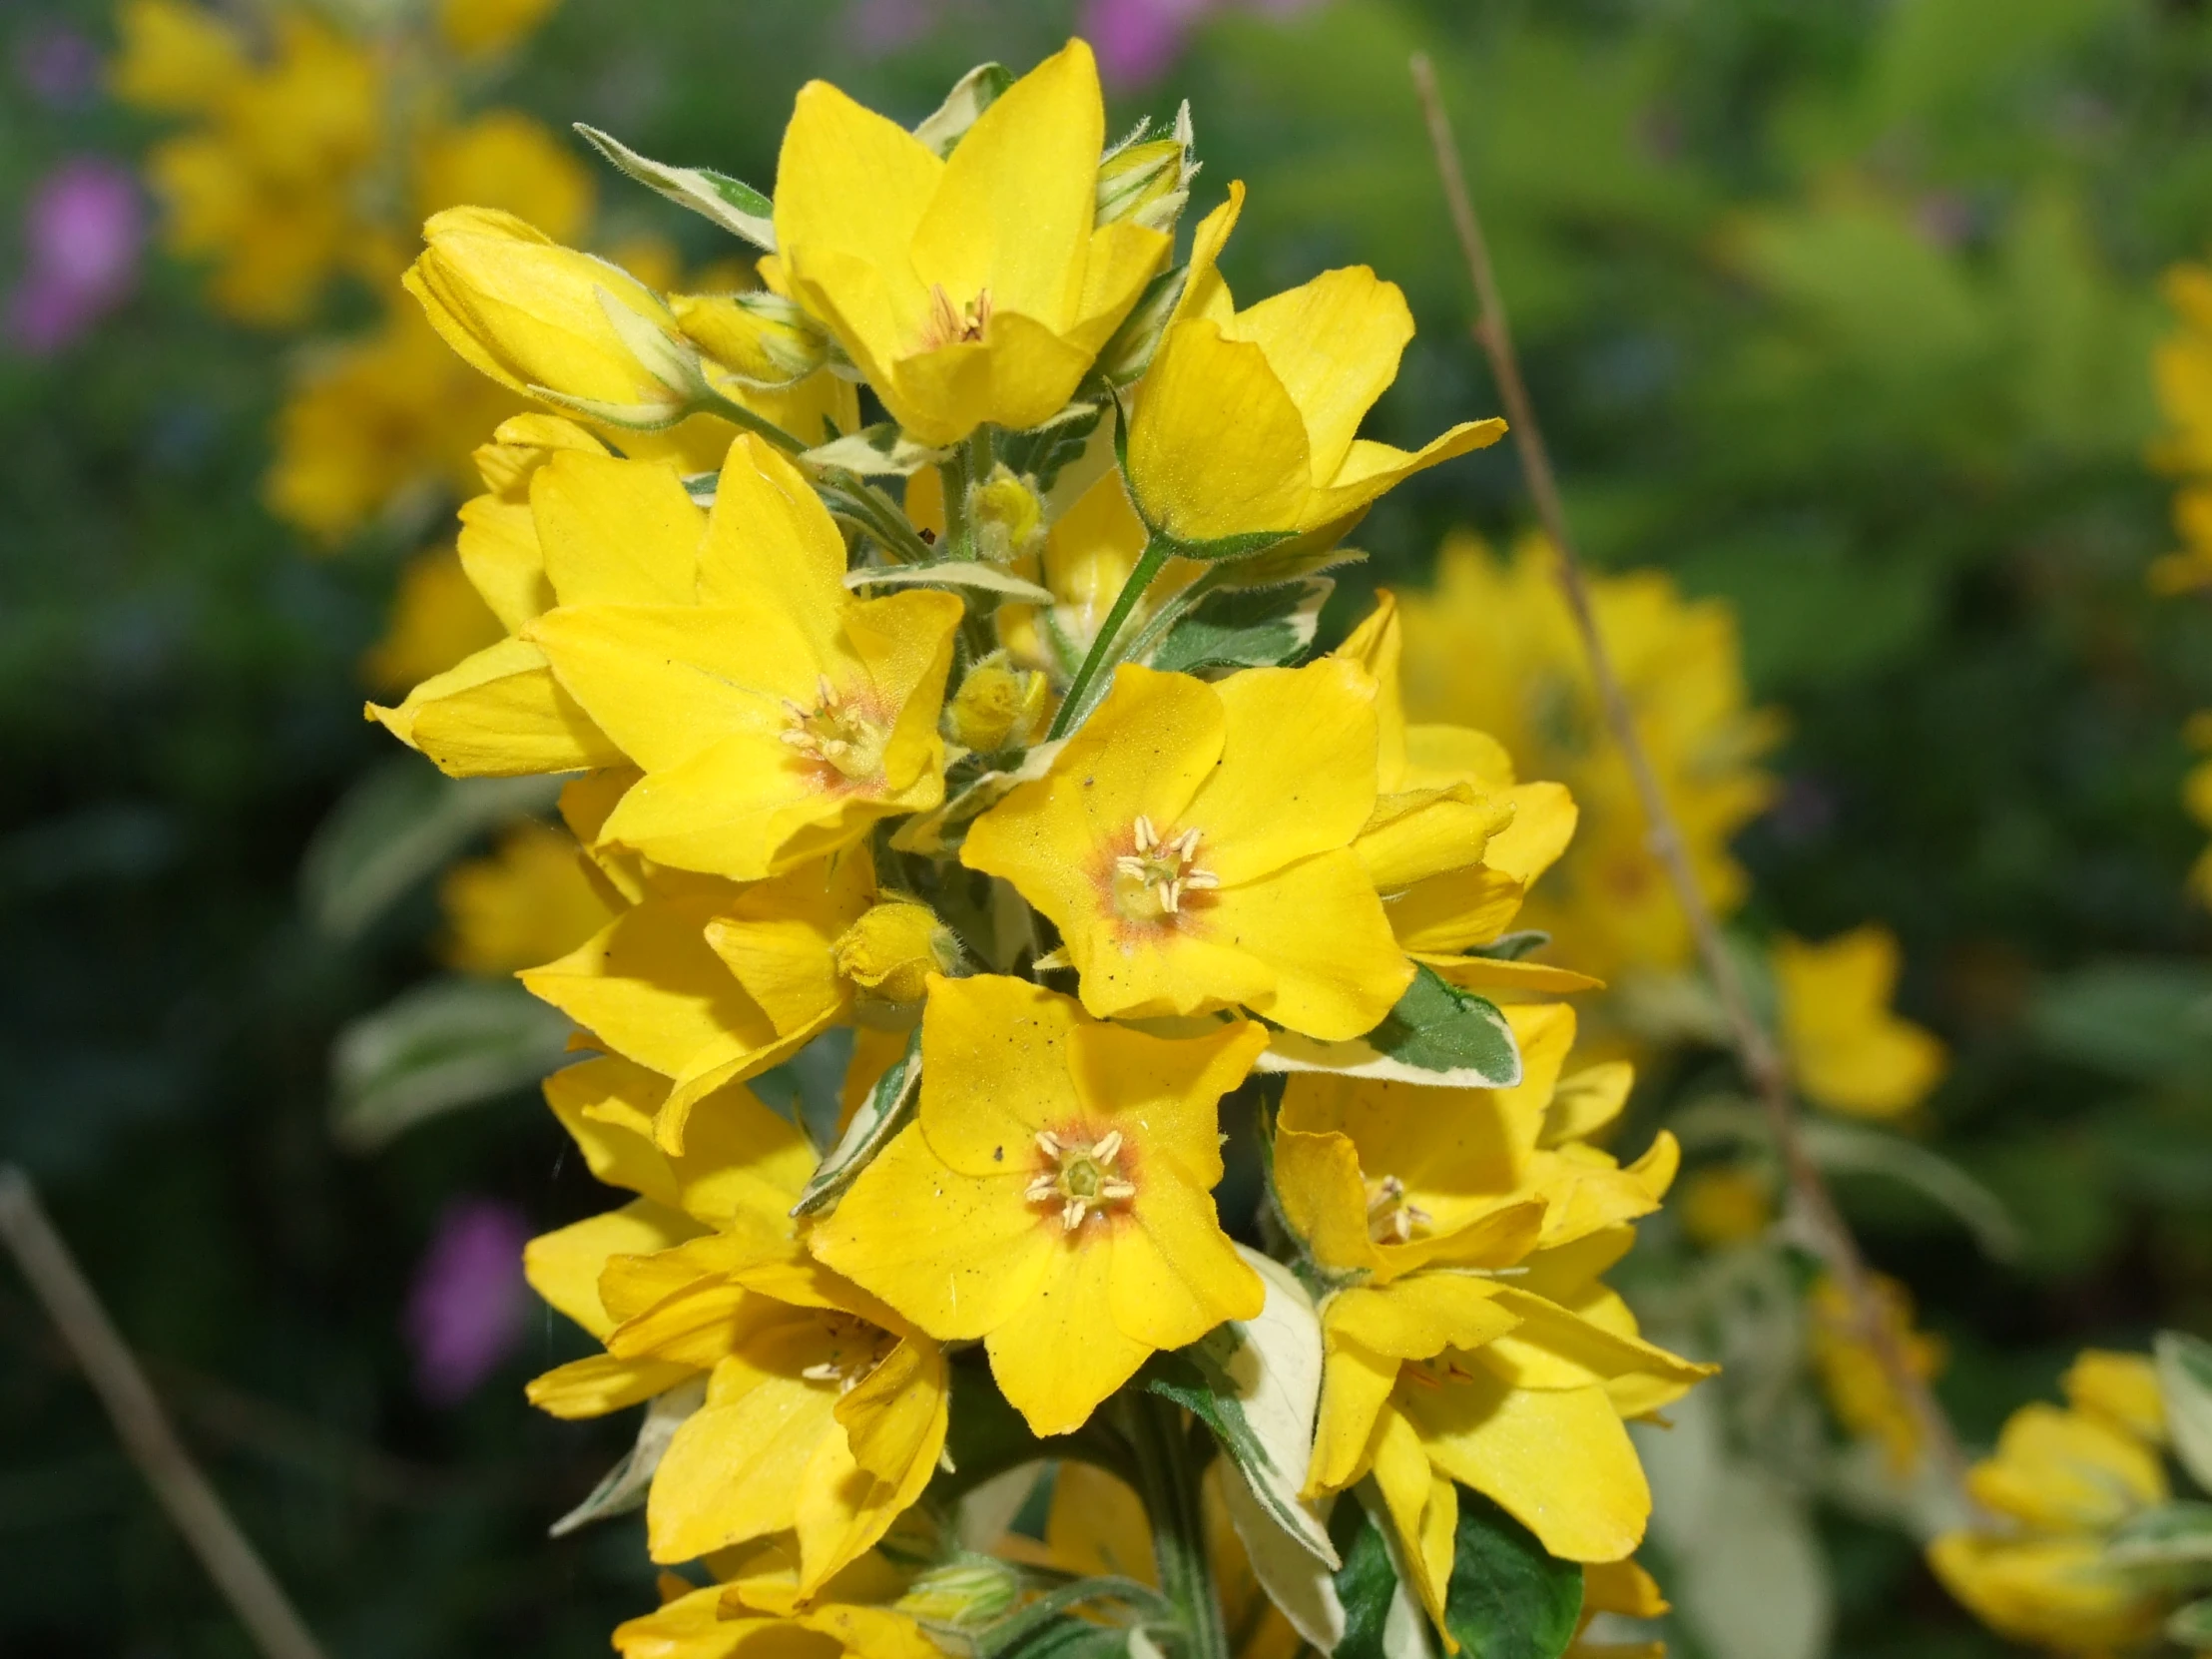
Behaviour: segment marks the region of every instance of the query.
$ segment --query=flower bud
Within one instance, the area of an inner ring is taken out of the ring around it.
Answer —
[[[679,334],[674,316],[658,295],[612,264],[555,244],[521,219],[492,210],[462,207],[435,215],[424,227],[428,247],[406,274],[405,283],[448,343],[474,367],[518,392],[546,399],[596,420],[632,427],[660,427],[678,420],[706,389],[695,349]]]
[[[1188,103],[1183,104],[1171,135],[1141,142],[1132,139],[1106,155],[1099,168],[1094,222],[1100,226],[1127,220],[1170,235],[1188,198],[1190,182],[1198,168],[1191,158],[1194,140]]]
[[[788,387],[826,365],[829,359],[828,333],[795,302],[768,291],[730,294],[672,294],[669,305],[684,333],[739,384],[761,390]]]
[[[957,942],[928,906],[911,898],[893,895],[871,906],[837,939],[832,949],[837,972],[879,1000],[905,1003],[919,1000],[924,995],[927,974],[950,971],[958,962]]]
[[[1047,685],[1043,673],[1011,667],[1005,652],[997,651],[974,664],[945,708],[943,730],[952,742],[979,754],[991,754],[1029,742],[1046,709]]]
[[[909,1586],[898,1602],[902,1611],[933,1624],[964,1628],[991,1623],[1005,1614],[1021,1599],[1021,1576],[1010,1563],[986,1556],[965,1554],[956,1561],[924,1571]]]
[[[1037,549],[1045,531],[1044,504],[1032,481],[998,462],[986,478],[968,487],[968,509],[978,555],[992,564],[1007,565]]]

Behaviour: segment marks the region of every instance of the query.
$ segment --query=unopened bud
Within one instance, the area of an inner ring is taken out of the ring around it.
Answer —
[[[927,1623],[962,1628],[991,1623],[1011,1609],[1021,1599],[1021,1576],[1009,1562],[966,1553],[957,1561],[926,1570],[914,1579],[897,1603],[900,1611]]]
[[[687,336],[716,364],[741,385],[757,389],[776,389],[794,384],[827,364],[830,348],[826,331],[795,302],[769,291],[728,294],[671,294],[669,306]]]
[[[1044,504],[1032,481],[998,462],[986,478],[968,487],[968,508],[978,555],[992,564],[1007,565],[1039,548],[1045,529]]]
[[[1048,691],[1044,674],[1011,666],[1004,650],[981,659],[971,668],[944,709],[943,729],[950,741],[978,754],[992,754],[1030,741],[1045,711]]]
[[[667,425],[679,418],[706,389],[696,350],[677,330],[675,317],[655,292],[612,264],[558,245],[515,216],[479,208],[458,208],[435,215],[423,228],[428,246],[403,278],[440,334],[472,366],[518,392],[546,399],[594,420],[641,428]]]
[[[911,898],[892,896],[871,906],[836,941],[831,950],[838,974],[881,1001],[908,1003],[919,1000],[925,992],[927,976],[933,972],[950,972],[958,963],[958,943],[928,906]]]
[[[1189,195],[1190,183],[1199,168],[1192,158],[1194,136],[1187,102],[1181,109],[1171,136],[1126,142],[1103,158],[1098,173],[1094,223],[1101,226],[1125,220],[1171,234]]]

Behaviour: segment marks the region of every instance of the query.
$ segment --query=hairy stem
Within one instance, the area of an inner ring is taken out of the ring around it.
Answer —
[[[1048,733],[1048,740],[1063,737],[1081,709],[1089,691],[1101,671],[1114,658],[1114,642],[1143,594],[1172,555],[1172,544],[1157,536],[1150,540],[1124,584],[1073,679]]]
[[[1964,1457],[1951,1424],[1925,1381],[1913,1370],[1883,1308],[1862,1255],[1801,1135],[1786,1061],[1757,1015],[1694,872],[1685,841],[1639,733],[1627,696],[1596,624],[1589,588],[1571,536],[1546,446],[1522,375],[1502,297],[1430,61],[1417,53],[1410,62],[1445,197],[1478,301],[1473,336],[1488,358],[1516,443],[1525,481],[1554,555],[1554,570],[1584,649],[1608,726],[1623,754],[1648,825],[1648,843],[1661,864],[1689,924],[1697,950],[1726,1016],[1739,1063],[1760,1101],[1799,1209],[1814,1230],[1825,1263],[1850,1302],[1858,1334],[1878,1360],[1888,1382],[1913,1414],[1940,1465],[1963,1496]]]
[[[1162,1589],[1180,1612],[1186,1638],[1181,1659],[1229,1659],[1225,1624],[1206,1549],[1198,1470],[1189,1454],[1189,1439],[1181,1408],[1157,1395],[1140,1391],[1124,1396],[1125,1424],[1139,1486],[1153,1533],[1156,1563]]]

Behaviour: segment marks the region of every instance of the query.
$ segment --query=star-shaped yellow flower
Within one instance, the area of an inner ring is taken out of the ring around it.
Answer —
[[[1039,780],[1019,786],[975,822],[962,847],[963,862],[1008,880],[1060,929],[1087,1010],[1101,1017],[1182,1014],[1240,1004],[1317,1039],[1344,1040],[1371,1030],[1393,1006],[1412,975],[1353,844],[1376,805],[1375,682],[1357,664],[1331,659],[1300,669],[1251,669],[1215,683],[1123,665],[1110,693]]]
[[[1233,1021],[1204,1036],[1174,1041],[1086,1018],[1074,1002],[1021,980],[985,976],[933,982],[924,1017],[919,1115],[873,1160],[811,1240],[816,1255],[940,1341],[984,1339],[998,1385],[1039,1434],[1073,1431],[1156,1351],[1186,1346],[1223,1321],[1257,1316],[1264,1286],[1221,1231],[1210,1193],[1221,1177],[1217,1099],[1244,1076],[1266,1039],[1258,1025]]]
[[[780,153],[776,199],[777,263],[793,296],[830,327],[901,427],[924,444],[953,444],[983,423],[1024,429],[1056,415],[1169,251],[1167,236],[1129,220],[1095,224],[1105,114],[1091,52],[1076,40],[1013,85],[973,124],[945,161],[908,132],[821,81],[802,89]]]
[[[1128,435],[1127,466],[1131,490],[1149,525],[1184,543],[1203,543],[1247,534],[1305,532],[1348,519],[1410,474],[1495,441],[1506,429],[1500,419],[1461,423],[1411,454],[1356,435],[1363,418],[1394,377],[1413,322],[1400,290],[1364,266],[1338,270],[1239,311],[1215,264],[1244,204],[1243,186],[1232,184],[1229,200],[1199,226],[1183,294],[1137,395]]]
[[[563,604],[530,624],[524,638],[549,661],[562,689],[645,775],[608,818],[601,834],[663,863],[747,881],[773,875],[859,839],[878,818],[933,808],[942,797],[943,743],[935,728],[962,603],[950,593],[917,589],[860,601],[844,588],[845,543],[807,481],[775,449],[747,434],[733,443],[704,532],[668,502],[661,523],[593,517],[580,525],[595,557],[585,577],[566,580],[548,541],[548,569]],[[589,462],[557,456],[532,488],[541,539],[547,539],[545,481]]]

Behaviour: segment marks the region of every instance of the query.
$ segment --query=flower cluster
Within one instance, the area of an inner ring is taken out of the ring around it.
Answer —
[[[2173,1612],[2194,1584],[2203,1593],[2206,1505],[2174,1500],[2161,1452],[2174,1448],[2201,1485],[2212,1470],[2202,1426],[2212,1372],[2204,1344],[2168,1334],[2160,1339],[2158,1358],[2087,1350],[2060,1380],[2067,1406],[2030,1402],[2006,1420],[1993,1454],[1968,1470],[1967,1489],[1988,1515],[1982,1527],[1944,1533],[1930,1546],[1929,1562],[1951,1593],[1991,1628],[2015,1640],[2062,1653],[2097,1654],[2146,1648],[2162,1632],[2200,1652],[2212,1627],[2212,1601]]]
[[[590,134],[622,169],[753,245],[760,287],[669,294],[507,213],[469,205],[435,215],[405,284],[458,355],[522,401],[475,456],[485,489],[461,508],[456,564],[498,636],[370,716],[454,777],[566,776],[558,807],[582,858],[557,914],[519,911],[511,896],[554,844],[534,830],[455,890],[480,965],[592,929],[520,975],[592,1052],[546,1082],[547,1100],[597,1175],[633,1201],[529,1244],[530,1281],[601,1346],[531,1384],[540,1407],[579,1418],[650,1401],[637,1452],[574,1519],[643,1502],[653,1558],[706,1569],[617,1639],[627,1653],[729,1653],[766,1628],[922,1657],[999,1618],[993,1652],[1104,1613],[1206,1657],[1334,1641],[1391,1598],[1451,1635],[1469,1537],[1591,1581],[1589,1605],[1652,1610],[1657,1596],[1630,1565],[1651,1501],[1624,1422],[1662,1409],[1706,1371],[1650,1345],[1603,1280],[1675,1174],[1670,1136],[1626,1166],[1596,1145],[1627,1099],[1626,1065],[1569,1066],[1581,973],[1537,959],[1513,923],[1576,822],[1565,788],[1516,780],[1497,740],[1471,727],[1409,722],[1398,685],[1404,626],[1390,596],[1333,653],[1314,649],[1341,537],[1398,479],[1496,439],[1501,421],[1461,424],[1413,452],[1358,436],[1413,331],[1398,289],[1356,267],[1240,307],[1217,264],[1244,201],[1237,184],[1173,257],[1195,165],[1189,120],[1109,146],[1092,55],[1077,41],[1019,80],[987,65],[911,132],[819,82],[800,92],[771,197],[713,171],[665,166]],[[749,1084],[794,1059],[844,1066],[835,1125],[773,1111]],[[1219,1208],[1232,1137],[1257,1153],[1259,1215]],[[1043,1537],[1004,1534],[1044,1462],[1058,1494]],[[1120,1481],[1135,1492],[1150,1547],[1104,1535]],[[1220,1448],[1202,1489],[1188,1411]]]

